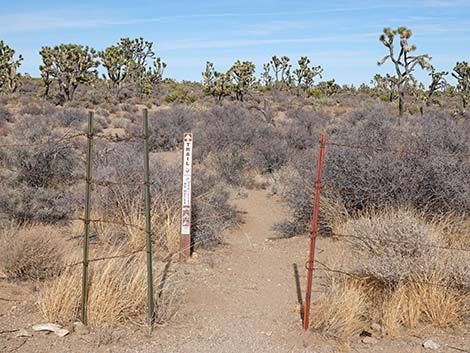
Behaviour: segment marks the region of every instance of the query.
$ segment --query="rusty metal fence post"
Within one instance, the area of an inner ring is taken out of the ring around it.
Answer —
[[[87,143],[87,161],[86,184],[86,198],[84,222],[83,260],[82,290],[81,305],[81,320],[83,324],[87,325],[87,310],[88,288],[88,272],[89,260],[88,262],[89,253],[88,249],[89,243],[89,231],[90,225],[91,203],[92,181],[92,164],[93,158],[92,154],[93,148],[94,118],[93,112],[89,112],[88,120]]]
[[[303,323],[304,330],[307,330],[309,326],[309,320],[311,300],[312,281],[315,256],[315,246],[318,227],[318,217],[320,202],[320,197],[322,173],[323,164],[326,139],[326,135],[322,134],[320,136],[320,145],[317,163],[317,172],[315,184],[315,191],[313,207],[312,226],[310,240],[309,259],[307,265],[307,279],[306,296],[304,308]]]
[[[152,249],[151,232],[151,203],[150,188],[149,165],[149,145],[148,138],[149,140],[148,117],[148,109],[143,109],[143,123],[144,145],[144,180],[145,208],[146,224],[145,228],[146,234],[146,251],[147,273],[147,300],[148,318],[149,330],[152,330],[154,318],[154,304],[153,281]]]

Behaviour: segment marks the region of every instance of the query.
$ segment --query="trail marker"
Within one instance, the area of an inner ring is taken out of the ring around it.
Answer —
[[[191,198],[192,176],[192,160],[193,138],[192,133],[183,133],[183,154],[182,161],[183,159],[182,186],[181,213],[180,246],[180,261],[184,261],[190,257],[191,253]]]

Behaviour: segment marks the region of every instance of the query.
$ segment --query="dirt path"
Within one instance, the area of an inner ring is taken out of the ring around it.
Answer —
[[[201,254],[201,264],[188,264],[187,272],[201,276],[188,289],[187,303],[178,316],[179,326],[176,337],[185,329],[187,336],[178,346],[173,348],[175,352],[290,352],[296,344],[296,337],[300,332],[300,314],[298,310],[298,296],[293,263],[301,263],[305,255],[305,238],[272,241],[267,238],[276,236],[271,229],[272,225],[285,218],[285,212],[279,204],[270,199],[269,192],[262,190],[249,191],[247,198],[236,198],[233,203],[244,215],[245,224],[225,234],[226,245],[214,253]],[[205,275],[201,275],[200,270],[207,266]],[[174,326],[169,331],[175,331]]]

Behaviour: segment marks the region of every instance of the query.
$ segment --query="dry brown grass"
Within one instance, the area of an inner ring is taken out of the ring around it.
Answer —
[[[64,239],[65,237],[60,228],[44,225],[35,225],[17,226],[11,225],[0,232],[0,247],[2,250],[2,255],[0,258],[0,268],[7,278],[24,280],[31,279],[42,279],[59,274],[64,264],[64,257],[66,252]]]
[[[470,251],[470,216],[463,214],[456,214],[451,213],[443,215],[437,216],[431,221],[434,225],[439,231],[442,237],[446,244],[450,247],[455,247],[469,249]]]
[[[124,200],[126,204],[118,203],[118,211],[111,216],[102,210],[95,211],[92,218],[110,220],[118,224],[101,222],[94,223],[93,228],[97,233],[100,241],[105,244],[117,246],[126,251],[136,251],[144,248],[146,243],[145,224],[145,214],[140,205],[141,199],[137,200]],[[151,208],[152,212],[151,216],[152,222],[152,238],[153,242],[158,249],[159,256],[166,257],[178,251],[179,247],[179,227],[180,217],[177,205],[170,205],[167,200],[156,197]],[[128,224],[123,226],[119,224]]]
[[[146,297],[146,291],[147,285],[145,259],[144,254],[130,258],[117,258],[94,263],[90,267],[88,309],[88,320],[91,325],[98,326],[105,324],[114,325],[127,321],[145,323]],[[67,270],[58,277],[46,284],[40,294],[39,303],[40,310],[46,320],[53,322],[66,323],[77,319],[81,293],[81,267],[74,267]],[[175,272],[160,263],[154,267],[155,291],[155,313],[156,321],[160,323],[169,320],[175,313],[178,305],[179,295],[179,287]],[[108,256],[119,255],[122,251],[112,250]]]
[[[340,242],[344,250],[352,250],[356,260],[346,264],[338,260],[336,265],[330,267],[354,274],[351,278],[338,273],[330,277],[328,290],[316,303],[312,310],[312,327],[340,336],[348,336],[358,333],[368,323],[376,322],[381,324],[388,335],[398,335],[406,329],[427,326],[446,328],[459,324],[470,318],[470,282],[468,274],[470,269],[470,259],[467,252],[440,249],[439,246],[456,245],[464,248],[469,246],[467,237],[469,229],[465,229],[465,218],[454,219],[448,215],[426,220],[422,214],[406,209],[391,209],[381,212],[377,211],[364,213],[343,223],[340,228],[342,234],[347,234],[355,236]],[[439,248],[423,246],[424,243],[434,245]]]
[[[327,292],[323,294],[312,306],[311,327],[336,336],[345,337],[351,336],[361,331],[367,324],[366,319],[369,306],[369,300],[361,282],[355,281],[333,280]]]
[[[333,191],[327,190],[322,193],[320,200],[321,220],[324,224],[324,227],[326,227],[333,233],[341,233],[341,226],[347,221],[350,216],[346,208],[339,195]],[[312,194],[313,196],[313,189]]]
[[[459,322],[465,305],[465,297],[455,289],[443,282],[438,273],[433,273],[430,278],[422,277],[417,279],[413,282],[403,284],[392,291],[382,307],[383,315],[382,323],[386,331],[390,335],[397,335],[403,327],[408,328],[416,328],[420,324],[428,324],[442,328],[451,326]]]

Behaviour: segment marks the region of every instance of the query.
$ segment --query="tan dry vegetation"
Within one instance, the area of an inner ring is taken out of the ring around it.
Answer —
[[[351,336],[367,327],[367,323],[366,318],[369,305],[369,300],[360,282],[355,280],[347,281],[336,279],[331,282],[327,292],[321,294],[321,295],[312,307],[313,317],[311,321],[311,326],[313,329],[320,330],[329,334],[336,335],[343,337]]]
[[[92,326],[113,325],[128,321],[145,324],[147,279],[144,254],[128,258],[116,258],[94,263],[90,267],[88,307],[88,320]],[[39,308],[45,319],[52,322],[66,323],[76,320],[79,313],[81,293],[81,267],[74,267],[66,270],[59,276],[44,285],[39,297]],[[158,262],[154,267],[154,287],[156,291],[155,316],[157,323],[162,323],[168,320],[176,313],[179,299],[179,286],[176,273],[166,265]],[[107,256],[118,256],[122,253],[114,249],[109,252]]]
[[[104,219],[111,222],[94,222],[93,229],[97,232],[100,242],[107,245],[119,246],[121,251],[126,252],[133,252],[144,249],[146,241],[145,226],[145,216],[144,211],[140,206],[140,200],[135,200],[128,199],[124,200],[117,200],[118,212],[111,215],[103,210],[97,210],[93,212],[92,219]],[[177,252],[179,248],[179,227],[180,217],[177,205],[171,205],[164,198],[154,197],[151,207],[151,216],[152,238],[157,250],[157,254],[159,258],[165,258]]]
[[[381,211],[367,211],[345,221],[338,229],[341,234],[353,236],[346,239],[339,239],[344,252],[350,251],[354,254],[348,263],[341,261],[331,267],[351,274],[352,276],[341,274],[329,275],[329,288],[314,304],[315,320],[312,320],[312,327],[334,335],[349,336],[356,334],[374,322],[380,323],[387,335],[398,336],[406,328],[417,328],[429,325],[444,328],[458,325],[468,319],[470,303],[470,286],[468,276],[470,260],[465,252],[440,249],[447,244],[467,246],[468,229],[462,228],[463,218],[453,218],[449,215],[426,220],[421,213],[408,209],[388,209]],[[458,233],[458,239],[451,237]]]
[[[402,327],[409,328],[415,328],[422,324],[430,324],[442,328],[448,327],[458,323],[464,309],[464,302],[467,298],[449,284],[442,281],[440,273],[434,273],[427,277],[422,277],[418,278],[413,282],[403,284],[392,290],[389,296],[383,306],[383,317],[382,322],[388,334],[392,335],[396,335],[400,333]]]
[[[47,225],[30,224],[21,226],[17,225],[9,225],[1,230],[0,235],[0,247],[2,250],[2,255],[0,258],[0,268],[7,278],[12,279],[26,280],[31,279],[42,279],[50,277],[60,272],[64,264],[65,255],[67,251],[66,246],[63,241],[64,235],[64,230],[60,228]]]

